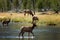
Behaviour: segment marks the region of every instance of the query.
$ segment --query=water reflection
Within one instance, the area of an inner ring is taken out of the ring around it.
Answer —
[[[25,39],[25,38],[20,39],[19,37],[19,40],[34,40],[30,38]]]

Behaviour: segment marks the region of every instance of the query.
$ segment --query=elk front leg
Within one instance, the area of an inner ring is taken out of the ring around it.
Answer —
[[[24,38],[24,35],[23,37],[24,33],[23,31],[22,34],[22,38]]]
[[[33,36],[35,35],[33,34],[35,33],[31,32]]]
[[[19,33],[19,39],[20,37],[20,36],[22,32]]]

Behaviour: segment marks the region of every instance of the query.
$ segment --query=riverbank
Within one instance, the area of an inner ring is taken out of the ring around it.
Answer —
[[[31,23],[32,21],[32,16],[30,15],[24,16],[24,14],[22,13],[14,13],[2,12],[4,13],[0,13],[0,20],[4,19],[2,20],[10,18],[12,22],[22,22]],[[36,13],[35,17],[36,15],[39,19],[39,21],[37,21],[37,24],[40,25],[46,25],[53,24],[60,25],[60,15],[58,14],[46,15],[48,14],[41,15],[40,13]],[[27,25],[28,25],[28,24],[27,23]]]

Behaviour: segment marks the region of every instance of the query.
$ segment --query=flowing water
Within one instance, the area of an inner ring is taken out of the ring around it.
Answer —
[[[0,22],[0,40],[55,40],[60,40],[60,28],[52,26],[48,26],[46,27],[42,26],[34,29],[33,32],[35,36],[31,36],[33,35],[31,33],[29,37],[27,32],[26,34],[25,32],[24,37],[23,39],[21,35],[20,38],[21,39],[19,39],[18,35],[20,31],[20,29],[12,29],[15,27],[19,27],[15,25],[18,25],[20,23],[10,23],[9,26],[4,26],[4,28]]]

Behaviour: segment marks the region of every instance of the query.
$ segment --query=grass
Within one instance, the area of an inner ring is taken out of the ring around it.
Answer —
[[[53,24],[60,25],[60,15],[55,14],[57,15],[52,14],[54,15],[38,15],[39,21],[38,20],[39,25],[44,25]]]
[[[28,17],[28,15],[26,16],[23,15],[23,13],[17,13],[19,14],[15,13],[0,13],[0,20],[3,19],[4,21],[4,17],[6,19],[11,18],[11,21],[16,22],[22,22],[31,23],[32,21],[32,16],[29,15]],[[57,14],[49,15],[44,14],[46,15],[39,15],[39,13],[36,13],[36,15],[39,19],[39,21],[37,21],[37,25],[46,25],[53,24],[60,25],[60,15]],[[11,16],[11,14],[12,14],[12,15]],[[28,25],[28,24],[27,23],[27,25]]]

